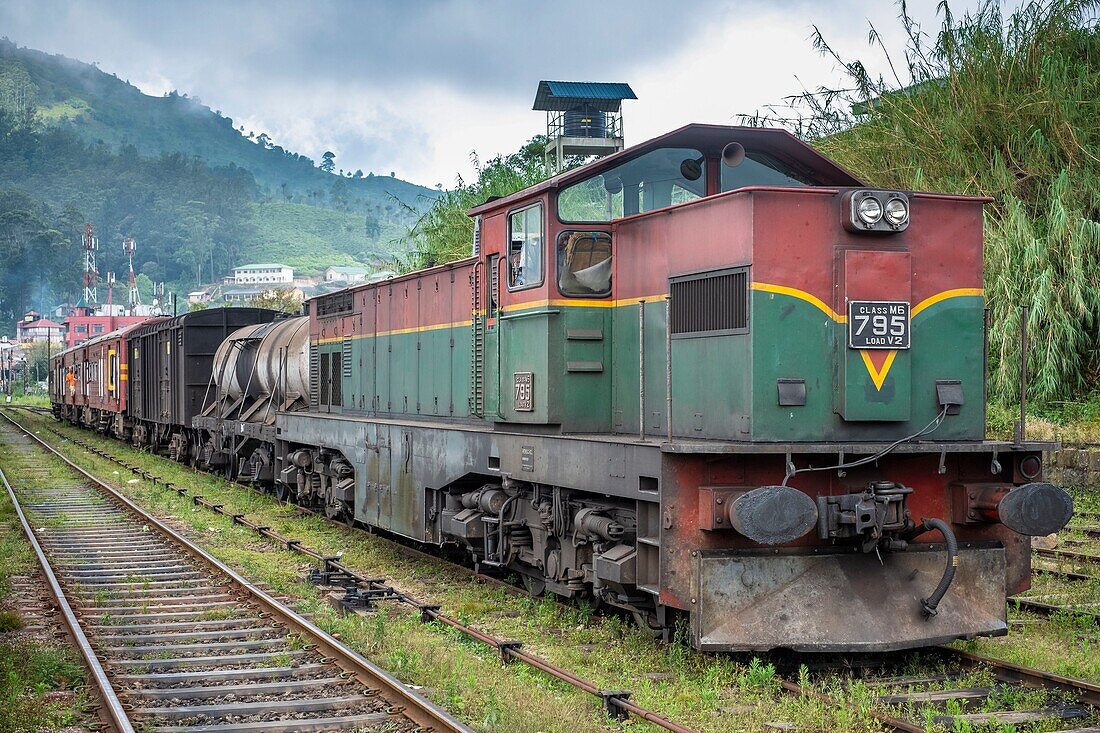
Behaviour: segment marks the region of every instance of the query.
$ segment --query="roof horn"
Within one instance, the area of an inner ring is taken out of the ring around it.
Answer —
[[[730,142],[722,149],[722,160],[725,165],[729,167],[736,167],[742,163],[745,158],[746,154],[744,146],[737,142]]]

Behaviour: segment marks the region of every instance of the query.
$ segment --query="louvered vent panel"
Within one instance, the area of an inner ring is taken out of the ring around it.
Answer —
[[[749,324],[748,268],[738,268],[675,279],[670,282],[670,319],[673,336],[689,337],[747,332]]]
[[[342,351],[343,355],[342,360],[342,372],[344,378],[352,378],[352,341],[350,337],[344,337],[342,343]]]
[[[344,290],[317,299],[316,311],[318,317],[322,318],[351,312],[354,308],[354,294],[349,290]]]
[[[329,404],[336,406],[342,405],[342,367],[341,369],[342,355],[340,352],[334,352],[330,354],[331,362],[331,400]]]
[[[315,344],[311,344],[309,348],[309,379],[310,401],[312,405],[318,405],[320,402],[319,360],[318,353],[318,348]]]
[[[330,399],[330,389],[331,381],[330,362],[328,354],[321,354],[319,358],[320,374],[319,373],[320,386],[321,404],[331,404]]]

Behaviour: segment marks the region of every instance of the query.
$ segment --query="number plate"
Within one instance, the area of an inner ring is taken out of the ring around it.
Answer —
[[[881,349],[902,350],[910,348],[910,303],[903,301],[849,301],[848,321],[849,347],[853,349]]]
[[[515,411],[533,411],[533,374],[530,372],[516,372],[514,375],[514,402],[513,406]]]

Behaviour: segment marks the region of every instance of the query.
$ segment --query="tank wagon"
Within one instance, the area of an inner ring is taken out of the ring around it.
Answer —
[[[586,597],[627,610],[655,632],[687,618],[694,647],[713,651],[788,648],[817,651],[897,649],[1007,632],[1005,599],[1030,584],[1030,537],[1060,530],[1073,512],[1068,493],[1042,480],[1044,443],[985,441],[985,318],[983,290],[982,198],[871,188],[797,139],[780,130],[691,125],[475,208],[472,257],[309,300],[307,317],[240,329],[222,345],[210,371],[210,386],[183,432],[197,462],[255,481],[284,497],[324,506],[327,513],[424,543],[462,548],[477,565],[517,573],[531,592]]]

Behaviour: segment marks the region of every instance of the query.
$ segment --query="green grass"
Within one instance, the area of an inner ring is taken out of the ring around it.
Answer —
[[[869,715],[876,690],[840,675],[806,676],[805,686],[855,707],[827,707],[810,696],[797,698],[778,690],[778,673],[768,656],[699,654],[681,643],[666,645],[654,641],[621,616],[594,614],[588,605],[561,605],[547,598],[533,599],[484,584],[441,560],[410,558],[386,540],[305,517],[265,496],[82,431],[61,425],[60,429],[190,490],[326,554],[343,553],[343,562],[365,574],[381,576],[414,597],[444,604],[444,612],[499,637],[523,640],[527,649],[604,688],[631,689],[634,700],[674,720],[704,731],[759,731],[768,720],[793,722],[802,730],[880,731],[880,726]],[[190,499],[144,481],[128,485],[129,471],[112,476],[121,490],[154,512],[189,530],[206,549],[277,594],[292,598],[301,612],[312,614],[315,622],[409,683],[422,687],[433,700],[459,715],[479,731],[603,732],[610,728],[594,700],[521,664],[502,665],[497,653],[438,623],[422,624],[417,614],[401,606],[385,605],[369,616],[339,616],[317,590],[302,581],[310,563],[228,520],[193,505]],[[1036,619],[1007,638],[979,640],[967,646],[987,654],[1100,682],[1094,644],[1080,619],[1058,618],[1049,621]],[[66,442],[61,448],[100,475],[111,476],[117,467]],[[942,671],[944,664],[914,654],[905,674],[924,675]],[[45,427],[57,425],[44,416],[26,418],[49,442],[60,443]],[[1006,707],[1011,700],[1006,692],[989,705]],[[623,730],[648,730],[647,726],[631,721]],[[680,627],[678,637],[683,642],[687,629]],[[919,720],[927,711],[913,709]]]

